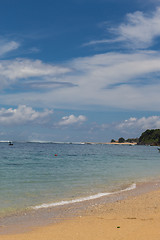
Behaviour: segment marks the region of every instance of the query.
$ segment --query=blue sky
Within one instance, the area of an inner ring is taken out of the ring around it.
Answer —
[[[160,43],[160,1],[152,0],[143,1],[139,0],[134,1],[124,0],[67,0],[56,1],[50,0],[29,1],[23,0],[1,0],[0,17],[0,140],[43,141],[109,141],[113,138],[116,139],[122,136],[126,138],[139,136],[141,132],[149,128],[160,128],[160,80],[160,53],[159,49]]]

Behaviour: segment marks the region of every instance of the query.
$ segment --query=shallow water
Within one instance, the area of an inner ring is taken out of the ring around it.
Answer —
[[[0,215],[7,215],[28,208],[38,206],[42,204],[50,204],[65,201],[71,201],[74,199],[92,196],[101,193],[108,193],[124,189],[134,183],[149,181],[153,179],[159,178],[160,166],[160,154],[156,147],[144,146],[109,145],[67,144],[41,143],[16,143],[12,146],[9,146],[8,143],[0,143]]]

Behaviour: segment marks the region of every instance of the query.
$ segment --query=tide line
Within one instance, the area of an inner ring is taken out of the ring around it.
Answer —
[[[36,210],[44,208],[49,208],[57,206],[61,206],[69,204],[76,203],[80,202],[87,201],[99,198],[106,196],[115,194],[123,192],[132,190],[136,188],[136,183],[133,183],[132,185],[125,189],[119,191],[106,193],[100,193],[86,197],[76,199],[65,201],[61,201],[53,203],[47,203],[49,204],[44,203],[40,205],[34,206],[33,206],[30,208]]]

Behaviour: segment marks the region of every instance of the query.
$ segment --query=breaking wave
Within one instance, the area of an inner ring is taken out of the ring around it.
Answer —
[[[119,191],[113,192],[100,193],[86,197],[84,197],[76,199],[69,200],[64,201],[64,200],[57,202],[51,203],[47,203],[49,204],[43,203],[43,204],[31,207],[32,209],[36,210],[44,208],[49,208],[57,206],[61,206],[69,204],[81,202],[95,199],[110,195],[111,195],[123,192],[132,190],[136,188],[136,183],[133,183],[133,184],[125,189]]]

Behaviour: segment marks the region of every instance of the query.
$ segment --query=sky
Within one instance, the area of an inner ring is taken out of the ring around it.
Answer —
[[[105,142],[122,137],[127,138],[139,137],[144,130],[160,128],[160,16],[160,0],[137,0],[133,1],[127,0],[67,0],[0,0],[0,134],[0,141],[6,140],[19,141],[40,141],[79,142],[89,141],[98,142]]]

